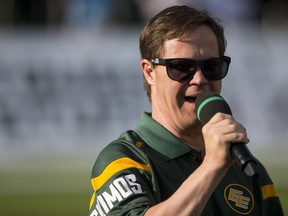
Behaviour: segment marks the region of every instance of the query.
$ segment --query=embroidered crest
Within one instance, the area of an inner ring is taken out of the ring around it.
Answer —
[[[138,141],[134,144],[139,148],[141,148],[143,144],[143,142],[139,141]]]
[[[224,191],[224,195],[226,202],[229,206],[232,209],[236,212],[243,215],[248,215],[253,210],[254,206],[254,199],[253,195],[249,189],[239,184],[231,184],[227,186]]]

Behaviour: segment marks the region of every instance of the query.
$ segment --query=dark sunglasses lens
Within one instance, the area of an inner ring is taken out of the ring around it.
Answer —
[[[186,79],[194,75],[196,64],[194,61],[182,59],[172,59],[168,62],[167,63],[167,72],[169,77],[173,80],[177,81],[181,81]]]
[[[223,59],[220,58],[216,59],[216,58],[214,59],[207,60],[203,63],[203,67],[202,65],[204,76],[209,80],[219,80],[223,79],[226,75],[228,70],[228,63]]]

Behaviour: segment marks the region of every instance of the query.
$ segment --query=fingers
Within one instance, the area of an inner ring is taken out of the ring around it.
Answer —
[[[203,128],[205,134],[205,129],[211,131],[209,132],[214,134],[215,138],[218,137],[217,139],[222,139],[224,143],[225,142],[233,143],[240,142],[247,144],[249,141],[246,130],[243,125],[238,122],[231,115],[220,113],[216,113],[211,119]]]
[[[210,120],[207,124],[203,126],[202,131],[203,136],[205,145],[205,160],[219,165],[219,167],[228,167],[234,162],[230,154],[230,149],[231,143],[245,143],[245,144],[249,142],[246,131],[242,124],[238,123],[231,115],[220,113],[216,113]]]

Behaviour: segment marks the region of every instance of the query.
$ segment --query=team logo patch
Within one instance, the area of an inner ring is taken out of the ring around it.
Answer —
[[[250,190],[243,186],[238,184],[231,184],[227,186],[224,191],[224,196],[226,201],[230,208],[234,210],[236,212],[243,215],[248,215],[253,210],[254,206],[254,199],[253,195]]]

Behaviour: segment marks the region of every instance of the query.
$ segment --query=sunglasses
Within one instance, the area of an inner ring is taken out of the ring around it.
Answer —
[[[162,65],[166,66],[166,70],[168,75],[170,79],[181,82],[192,78],[196,72],[197,68],[201,67],[200,68],[203,74],[206,79],[214,81],[223,79],[227,75],[230,62],[231,62],[231,58],[227,56],[223,56],[219,57],[211,58],[204,60],[198,60],[183,58],[161,59],[163,58],[152,58],[150,62],[154,65]]]

